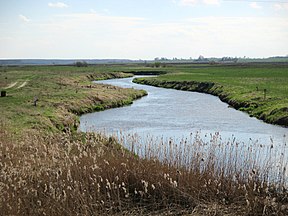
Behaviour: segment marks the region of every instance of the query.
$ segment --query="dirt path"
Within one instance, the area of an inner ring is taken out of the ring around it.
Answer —
[[[29,81],[27,81],[23,82],[19,87],[16,88],[19,89],[25,86],[28,82]]]
[[[8,89],[13,87],[19,82],[15,82],[13,83],[12,83],[5,88],[6,89]]]

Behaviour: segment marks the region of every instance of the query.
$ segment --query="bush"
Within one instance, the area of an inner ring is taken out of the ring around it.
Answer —
[[[76,67],[87,67],[88,65],[89,64],[85,61],[77,61],[75,64]]]
[[[159,62],[155,62],[154,65],[156,68],[160,67],[161,65],[161,63]]]

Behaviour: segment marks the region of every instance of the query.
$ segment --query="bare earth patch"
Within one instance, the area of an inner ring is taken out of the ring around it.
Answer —
[[[24,82],[19,86],[16,88],[19,89],[25,86],[28,82],[26,81]]]
[[[9,89],[15,86],[18,82],[13,82],[15,83],[12,83],[5,88],[5,89]]]

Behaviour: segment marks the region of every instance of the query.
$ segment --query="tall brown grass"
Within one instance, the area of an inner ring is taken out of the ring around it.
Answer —
[[[210,137],[212,145],[207,145],[196,135],[190,141],[186,140],[176,147],[171,139],[167,146],[160,142],[158,146],[153,140],[143,149],[140,157],[118,144],[114,137],[106,138],[98,134],[65,133],[57,135],[44,136],[37,134],[29,134],[20,140],[15,139],[5,131],[1,124],[0,137],[0,215],[140,215],[174,215],[178,214],[199,215],[288,215],[288,202],[285,182],[286,166],[282,165],[278,170],[278,177],[272,181],[266,177],[273,168],[269,168],[269,160],[263,169],[257,168],[257,154],[252,150],[247,154],[240,157],[230,154],[230,148],[234,148],[235,143],[223,145],[214,134]],[[138,154],[141,148],[134,142],[133,151]],[[241,154],[240,148],[237,154]]]

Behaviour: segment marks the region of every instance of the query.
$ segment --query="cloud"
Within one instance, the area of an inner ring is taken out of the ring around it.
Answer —
[[[262,5],[261,7],[257,2],[252,2],[249,4],[251,8],[256,9],[262,9]]]
[[[67,8],[68,6],[68,5],[62,2],[50,3],[52,2],[48,3],[48,6],[54,8]]]
[[[28,22],[30,22],[30,19],[29,19],[25,16],[21,14],[18,16],[20,20],[27,23]]]
[[[253,56],[268,56],[286,53],[288,46],[282,45],[288,43],[288,24],[285,18],[278,18],[232,17],[202,17],[198,18],[193,18],[177,23],[161,23],[156,26],[148,26],[144,31],[142,28],[143,44],[148,44],[148,39],[151,45],[149,47],[151,53],[158,53],[154,56],[168,56],[174,53],[175,56],[192,56],[196,57],[202,54],[205,56],[222,56],[227,55],[236,56],[242,56],[246,55]],[[133,37],[140,39],[140,35]],[[143,46],[143,51],[147,48]],[[153,50],[154,46],[158,48]]]
[[[273,6],[275,10],[288,10],[288,3],[275,3]]]
[[[55,17],[59,18],[59,23],[73,22],[76,26],[77,24],[82,25],[89,25],[94,26],[100,23],[113,24],[118,23],[116,24],[127,25],[134,25],[141,23],[141,22],[146,20],[146,19],[139,17],[133,17],[115,16],[111,16],[103,14],[98,13],[94,10],[92,10],[91,13],[78,13],[72,14],[58,15]]]
[[[193,6],[197,4],[198,2],[198,0],[180,0],[179,4],[183,6]]]
[[[220,1],[218,0],[203,0],[203,3],[209,5],[219,5],[220,3]]]
[[[185,6],[193,6],[203,3],[201,4],[210,5],[218,5],[220,4],[220,0],[181,0],[177,2],[180,4],[178,5]]]
[[[149,19],[138,17],[110,16],[109,15],[93,13],[78,14],[54,15],[52,19],[47,20],[43,23],[37,22],[24,28],[25,34],[11,34],[16,39],[10,40],[0,38],[0,47],[5,51],[0,53],[0,58],[10,57],[17,58],[109,58],[154,59],[154,57],[161,56],[170,58],[177,57],[197,57],[201,54],[205,56],[242,56],[257,57],[283,55],[287,55],[288,43],[288,23],[286,17],[203,17],[183,19],[176,21],[160,21],[154,22]],[[6,37],[11,35],[1,35],[1,37]]]
[[[110,14],[110,13],[109,9],[103,9],[100,11],[99,12],[93,9],[90,9],[90,13],[95,14],[99,14],[97,13],[102,14],[107,14],[105,15],[109,14]]]

